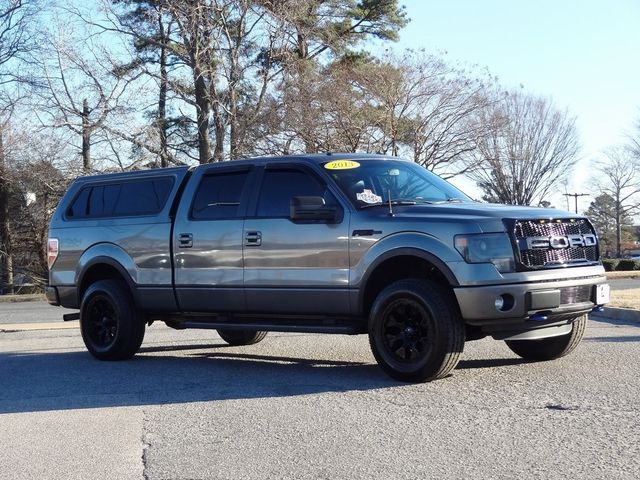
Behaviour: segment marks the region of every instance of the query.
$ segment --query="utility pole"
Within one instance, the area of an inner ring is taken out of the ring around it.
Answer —
[[[574,197],[575,203],[575,213],[578,214],[578,204],[577,200],[579,196],[587,196],[590,194],[582,193],[575,193],[571,194],[569,193],[565,193],[564,196],[570,197],[570,196]]]

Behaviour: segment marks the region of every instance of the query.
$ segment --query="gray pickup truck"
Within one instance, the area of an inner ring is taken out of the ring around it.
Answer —
[[[447,182],[412,162],[385,156],[328,154],[261,158],[185,167],[83,177],[73,182],[50,221],[48,299],[51,304],[81,310],[64,318],[80,320],[82,338],[91,354],[105,361],[131,358],[141,346],[146,326],[158,320],[173,328],[212,328],[230,345],[250,345],[263,339],[268,331],[350,334],[367,334],[376,360],[389,375],[402,381],[427,381],[447,376],[457,364],[466,341],[488,336],[505,341],[511,350],[525,359],[548,360],[564,356],[579,344],[585,329],[587,313],[609,301],[609,289],[599,255],[597,235],[588,219],[560,210],[476,203]]]

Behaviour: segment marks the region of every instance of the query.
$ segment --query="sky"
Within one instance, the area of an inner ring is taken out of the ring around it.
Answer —
[[[587,193],[591,195],[579,198],[579,210],[583,211],[597,194],[590,185],[590,161],[600,157],[605,148],[623,143],[625,135],[632,133],[635,122],[640,121],[640,0],[474,0],[401,0],[411,21],[401,32],[397,48],[424,48],[428,53],[445,52],[448,60],[488,68],[504,88],[518,88],[521,84],[527,93],[551,97],[557,107],[575,116],[583,147],[582,158],[569,184],[569,193]],[[567,208],[566,198],[559,194],[553,201],[557,207]],[[453,181],[470,194],[468,183]]]

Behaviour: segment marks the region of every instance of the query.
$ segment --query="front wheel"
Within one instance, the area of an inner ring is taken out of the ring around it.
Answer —
[[[449,292],[439,285],[426,280],[416,279],[396,281],[383,290],[377,297],[372,307],[369,322],[369,338],[372,351],[380,367],[394,379],[411,382],[424,382],[446,377],[457,365],[465,343],[464,326],[457,308]]]
[[[587,315],[582,315],[573,321],[571,332],[567,334],[553,337],[534,340],[506,340],[505,343],[512,351],[521,357],[528,360],[541,361],[551,360],[565,356],[572,352],[578,345],[584,336],[587,320]]]
[[[144,337],[145,323],[139,316],[131,294],[126,286],[120,281],[111,279],[97,281],[90,285],[83,296],[80,311],[80,327],[83,340],[89,352],[95,357],[101,360],[123,360],[133,357],[138,350]]]
[[[234,346],[239,346],[256,344],[261,341],[266,337],[267,331],[245,330],[218,329],[217,332],[220,337],[228,344]]]

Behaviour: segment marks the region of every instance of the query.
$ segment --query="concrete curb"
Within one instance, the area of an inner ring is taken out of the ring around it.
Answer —
[[[46,330],[79,329],[79,322],[63,322],[62,320],[58,322],[24,323],[8,324],[0,324],[0,333],[10,333],[27,331]]]
[[[36,301],[46,301],[44,294],[15,294],[13,295],[0,295],[0,303],[18,303]]]
[[[602,318],[626,321],[640,323],[640,310],[626,308],[604,307],[604,312],[593,312],[589,314],[589,317],[593,317],[595,319]]]

